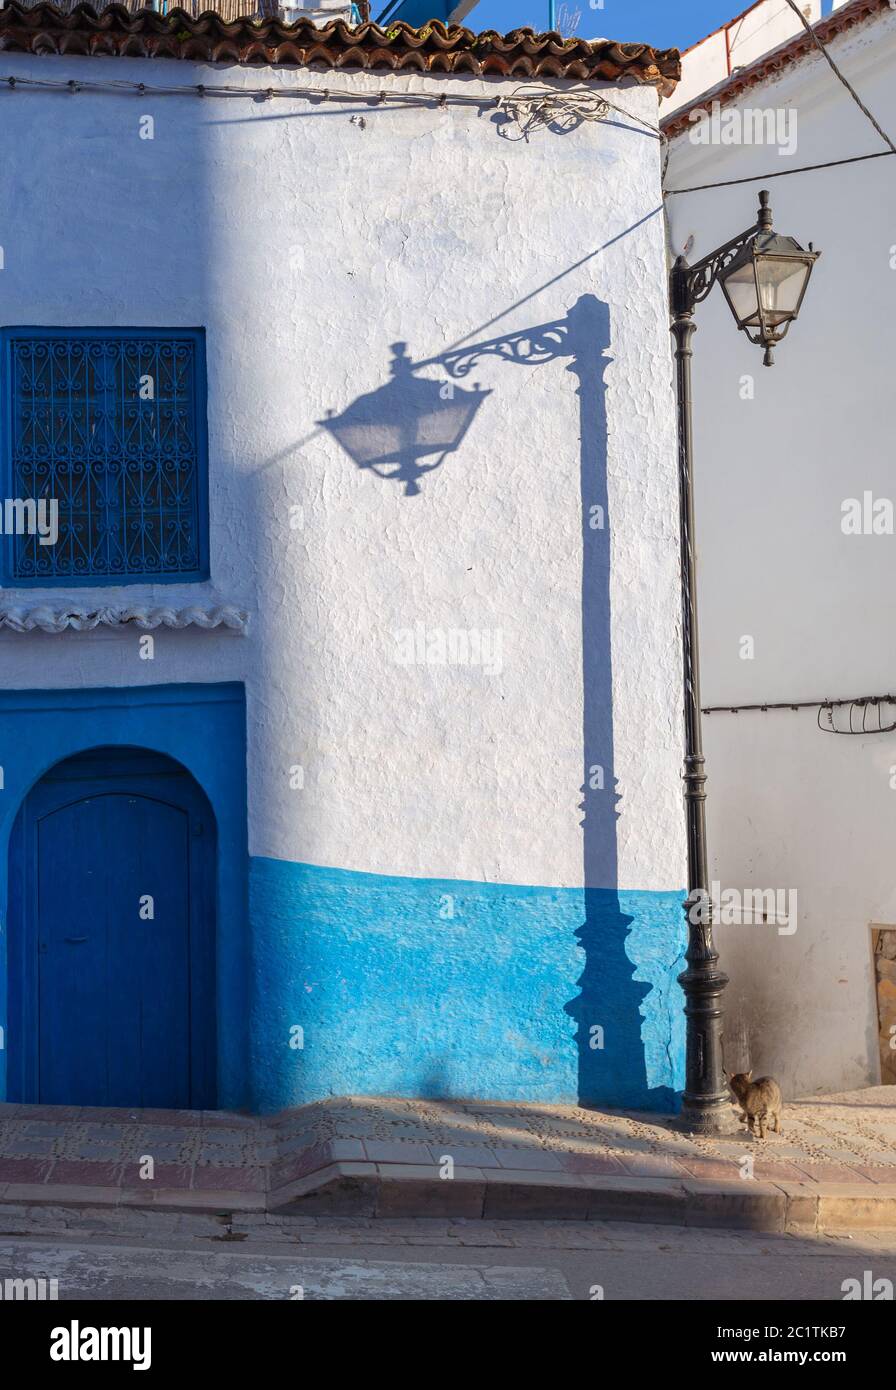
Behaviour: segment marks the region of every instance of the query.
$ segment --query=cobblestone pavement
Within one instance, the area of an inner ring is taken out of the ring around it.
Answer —
[[[753,1177],[760,1181],[896,1185],[896,1085],[791,1102],[785,1108],[782,1133],[760,1141],[742,1130],[731,1138],[713,1139],[679,1134],[660,1116],[537,1104],[338,1098],[264,1118],[221,1112],[136,1111],[0,1105],[0,1195],[24,1185],[146,1190],[146,1158],[152,1158],[153,1187],[170,1191],[265,1195],[337,1162],[377,1170],[403,1164],[418,1175],[449,1158],[466,1171],[648,1178],[728,1179],[738,1176],[744,1154],[754,1157]]]
[[[896,1085],[792,1102],[785,1107],[782,1136],[769,1134],[763,1142],[742,1131],[722,1140],[679,1134],[664,1116],[544,1105],[358,1099],[325,1102],[272,1119],[272,1129],[280,1137],[281,1155],[303,1150],[311,1143],[337,1145],[339,1158],[410,1163],[438,1162],[445,1154],[461,1165],[638,1176],[717,1176],[720,1162],[734,1169],[747,1149],[755,1155],[755,1174],[803,1179],[822,1167],[832,1180],[838,1170],[848,1173],[848,1181],[896,1182]]]
[[[896,1227],[896,1086],[790,1102],[783,1113],[783,1132],[757,1140],[742,1127],[728,1138],[707,1138],[680,1133],[664,1116],[566,1106],[379,1098],[337,1098],[263,1118],[216,1111],[113,1111],[18,1105],[0,1105],[0,1205],[43,1202],[259,1212],[296,1207],[308,1215],[444,1216],[487,1219],[539,1218],[665,1220],[669,1223],[808,1232],[833,1227]]]
[[[223,1224],[208,1215],[115,1210],[97,1215],[73,1210],[0,1208],[0,1278],[57,1278],[59,1299],[292,1300],[424,1300],[454,1301],[604,1299],[667,1300],[842,1300],[844,1279],[862,1279],[865,1270],[896,1283],[896,1233],[856,1232],[800,1237],[597,1222],[449,1222],[419,1219],[401,1221],[288,1218],[250,1214]],[[50,1225],[63,1234],[47,1235]]]

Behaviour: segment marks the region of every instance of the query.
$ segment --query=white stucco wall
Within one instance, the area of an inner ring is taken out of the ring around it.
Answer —
[[[526,368],[486,357],[471,375],[491,391],[460,449],[408,499],[399,485],[360,471],[317,421],[388,380],[389,344],[403,339],[416,359],[560,318],[586,293],[610,306],[607,391],[615,762],[619,796],[619,884],[645,890],[683,885],[676,492],[657,144],[636,125],[587,123],[571,134],[503,140],[488,113],[351,107],[3,91],[0,97],[3,324],[205,326],[208,348],[212,583],[198,586],[77,590],[78,604],[217,600],[249,608],[250,634],[158,630],[153,661],[140,661],[136,631],[0,636],[3,685],[18,688],[241,680],[247,685],[251,853],[385,873],[570,885],[581,883],[582,679],[579,405],[566,359]],[[213,69],[159,60],[35,58],[4,54],[4,75],[178,83],[322,85],[321,73]],[[394,632],[416,625],[502,631],[502,672],[397,665]],[[334,89],[510,94],[518,84],[341,73],[327,78]],[[643,120],[656,120],[656,92],[629,86],[612,99]],[[3,592],[3,605],[66,600],[59,590]],[[289,767],[304,767],[304,791],[290,790]],[[155,117],[154,140],[138,138],[142,115]],[[302,507],[303,525],[291,530],[290,507]]]
[[[865,492],[892,499],[894,253],[896,200],[890,158],[768,182],[777,229],[822,250],[801,315],[767,371],[758,350],[737,333],[719,289],[699,309],[695,346],[696,459],[704,705],[849,697],[894,690],[891,631],[896,620],[896,537],[843,535],[841,504]],[[879,1070],[869,924],[896,924],[896,881],[893,874],[896,804],[891,771],[896,762],[896,735],[840,739],[818,731],[812,711],[711,715],[705,722],[712,873],[725,887],[798,889],[798,930],[789,937],[765,926],[728,926],[718,930],[724,965],[730,975],[726,1053],[730,1066],[750,1065],[779,1077],[787,1094],[835,1090],[877,1082]],[[695,147],[685,134],[672,147],[669,188],[744,177],[877,151],[883,145],[819,56],[745,95],[738,106],[797,113],[799,141],[792,157],[761,146]],[[883,8],[879,18],[832,42],[830,50],[885,129],[896,130],[896,15]],[[671,242],[676,253],[694,236],[693,260],[751,224],[759,182],[669,199]],[[741,659],[741,638],[754,637],[755,658]],[[744,376],[755,380],[755,399],[741,399]]]
[[[684,52],[682,56],[682,77],[674,92],[661,102],[661,115],[664,119],[716,85],[724,82],[731,73],[747,67],[765,54],[796,36],[802,29],[801,21],[785,0],[761,0],[740,15]],[[821,0],[804,0],[799,9],[812,24],[821,17]]]

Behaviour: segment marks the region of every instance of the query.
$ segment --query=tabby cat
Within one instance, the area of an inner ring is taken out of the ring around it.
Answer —
[[[730,1087],[742,1108],[741,1122],[747,1122],[751,1134],[755,1132],[754,1125],[758,1120],[760,1140],[765,1138],[766,1123],[770,1124],[776,1134],[781,1134],[780,1119],[783,1102],[780,1089],[776,1081],[769,1076],[752,1081],[752,1070],[746,1073],[728,1075]]]

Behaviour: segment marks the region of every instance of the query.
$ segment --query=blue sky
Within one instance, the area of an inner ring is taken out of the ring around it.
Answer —
[[[606,37],[616,40],[646,42],[658,47],[686,48],[747,8],[750,0],[605,0],[599,5],[597,0],[555,0],[557,25],[562,33],[585,38]],[[528,26],[540,31],[548,28],[548,0],[481,0],[463,22],[474,30],[494,29],[505,32],[517,27]],[[832,0],[825,0],[824,9],[830,11]]]

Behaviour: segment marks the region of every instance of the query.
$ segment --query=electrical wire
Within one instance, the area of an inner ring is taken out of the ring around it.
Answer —
[[[516,120],[520,133],[517,138],[528,140],[530,134],[543,127],[560,133],[573,129],[583,122],[605,120],[611,110],[644,127],[664,145],[667,139],[657,126],[615,104],[604,93],[585,88],[575,88],[565,92],[554,92],[532,87],[519,87],[507,97],[501,99],[501,109]]]
[[[772,171],[757,175],[713,182],[685,188],[664,190],[664,195],[669,197],[689,193],[755,182],[764,182],[768,180],[803,173],[817,171],[891,156],[891,150],[877,152],[783,170]]]
[[[666,146],[666,137],[657,126],[616,104],[602,93],[586,88],[575,88],[562,92],[520,86],[509,94],[492,97],[442,93],[360,92],[347,89],[309,86],[256,88],[223,84],[159,85],[114,79],[98,80],[41,79],[11,75],[0,79],[0,85],[13,92],[22,89],[58,90],[76,94],[82,91],[106,92],[116,94],[134,93],[143,96],[197,96],[201,98],[244,98],[259,103],[276,99],[355,103],[367,106],[393,105],[422,108],[466,107],[481,111],[491,109],[516,122],[523,140],[538,129],[568,130],[584,122],[605,120],[611,110],[646,129]]]
[[[877,702],[891,702],[896,704],[896,695],[874,695],[830,700],[825,698],[802,701],[792,701],[749,703],[743,703],[735,705],[704,707],[701,713],[706,714],[719,713],[764,712],[782,710],[797,710],[820,707],[831,708]]]
[[[884,725],[881,711],[883,705],[891,705],[896,711],[896,695],[884,694],[831,700],[827,699],[804,701],[752,703],[730,706],[704,707],[701,712],[705,715],[717,713],[767,712],[783,710],[798,711],[805,709],[817,709],[817,725],[820,731],[841,736],[864,736],[896,732],[896,721]],[[849,708],[848,728],[839,728],[835,726],[833,711],[840,708]],[[868,711],[875,708],[877,712],[877,723],[869,726]],[[861,711],[861,727],[855,727],[855,716]]]
[[[0,80],[11,92],[22,89],[63,90],[75,94],[84,91],[96,91],[117,94],[132,93],[149,96],[197,96],[203,98],[242,98],[260,102],[276,99],[356,102],[366,105],[380,105],[397,102],[414,106],[463,106],[473,108],[501,107],[507,98],[476,97],[459,95],[387,92],[354,92],[347,89],[305,86],[292,88],[282,87],[254,88],[222,84],[212,85],[201,84],[168,86],[114,79],[100,80],[81,79],[77,80],[27,78],[18,76],[8,76]]]
[[[800,20],[803,26],[839,80],[877,132],[888,146],[888,150],[855,156],[751,176],[712,182],[680,189],[664,190],[664,196],[675,196],[689,193],[739,185],[843,166],[896,154],[896,145],[865,105],[855,89],[839,68],[813,26],[799,8],[795,0],[787,0],[788,4]]]
[[[896,154],[896,145],[890,137],[882,128],[860,97],[855,89],[839,68],[813,26],[799,8],[795,0],[787,0],[788,5],[797,16],[815,45],[839,80],[868,120],[887,145],[892,153]]]

